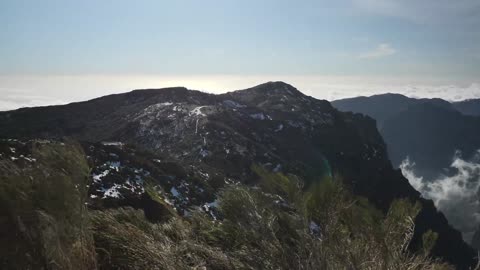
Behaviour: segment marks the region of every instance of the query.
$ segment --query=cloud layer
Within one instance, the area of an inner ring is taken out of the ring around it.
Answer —
[[[465,240],[469,242],[480,224],[480,150],[470,159],[468,160],[463,159],[460,153],[456,153],[450,168],[454,173],[450,175],[445,175],[433,181],[425,181],[422,177],[415,174],[415,163],[408,159],[405,159],[400,166],[403,174],[409,181],[412,186],[421,193],[424,198],[433,200],[437,208],[445,214],[450,224],[462,232]]]
[[[291,84],[304,93],[319,99],[333,100],[359,96],[367,96],[385,93],[399,93],[411,97],[431,98],[435,97],[453,101],[476,98],[480,98],[480,81],[453,82],[447,81],[431,80],[427,78],[413,79],[397,77],[326,76],[314,75],[297,76],[293,75],[260,75],[256,76],[242,75],[213,75],[169,76],[147,75],[113,75],[29,76],[0,76],[0,110],[8,110],[26,106],[34,106],[58,104],[86,100],[110,94],[126,92],[134,89],[170,87],[175,86],[184,86],[188,88],[216,93],[221,93],[251,87],[269,81],[283,81]]]
[[[30,107],[39,106],[54,105],[63,104],[66,102],[56,97],[52,97],[43,95],[36,95],[34,92],[14,91],[0,88],[0,111],[17,109],[23,107]]]

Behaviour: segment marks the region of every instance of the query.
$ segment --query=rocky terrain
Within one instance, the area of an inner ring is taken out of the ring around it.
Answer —
[[[251,88],[220,95],[215,95],[179,88],[137,90],[124,94],[107,96],[84,102],[60,106],[27,108],[0,113],[1,159],[28,164],[35,163],[24,146],[39,140],[51,140],[60,141],[67,137],[80,141],[92,169],[87,204],[93,209],[110,208],[126,205],[144,209],[146,216],[153,220],[160,219],[171,211],[187,216],[192,207],[203,209],[215,219],[216,193],[227,184],[238,183],[256,185],[256,177],[251,169],[253,165],[260,165],[272,171],[294,174],[304,179],[307,184],[321,181],[323,177],[334,175],[343,179],[354,194],[365,197],[381,210],[387,211],[393,199],[404,198],[421,201],[422,209],[416,220],[414,240],[411,245],[412,251],[417,248],[422,235],[429,230],[437,232],[439,237],[432,251],[434,255],[464,269],[473,264],[475,255],[472,249],[464,243],[459,232],[450,227],[444,216],[436,210],[431,201],[422,199],[398,170],[393,168],[388,157],[386,147],[373,119],[359,114],[338,112],[329,102],[306,96],[290,85],[280,82],[271,82]]]

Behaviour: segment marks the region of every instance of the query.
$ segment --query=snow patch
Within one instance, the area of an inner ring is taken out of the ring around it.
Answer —
[[[277,164],[275,168],[274,167],[273,172],[278,173],[276,172],[280,172],[282,167],[281,164]]]
[[[35,158],[25,157],[24,155],[20,155],[20,158],[22,158],[27,161],[30,162],[36,162],[36,159]]]
[[[208,179],[209,178],[209,174],[206,172],[199,171],[199,174],[203,177],[201,178]]]
[[[206,116],[206,114],[202,113],[201,109],[205,107],[208,107],[206,106],[200,106],[195,108],[189,112],[189,116],[195,115],[198,116]]]
[[[258,113],[254,114],[250,114],[250,117],[257,120],[265,120],[266,118],[264,114],[262,113]]]
[[[108,170],[106,170],[99,174],[93,174],[93,181],[96,182],[101,182],[101,179],[110,173],[110,170],[106,169]]]
[[[213,202],[205,203],[202,207],[205,212],[209,213],[214,220],[217,220],[217,216],[215,215],[215,211],[211,211],[213,210],[217,208],[218,208],[218,201],[216,198]]]
[[[109,161],[104,165],[107,165],[109,168],[114,170],[118,172],[120,167],[121,167],[121,165],[119,161]]]
[[[209,151],[204,149],[201,149],[199,154],[204,158],[209,155]]]
[[[320,233],[320,226],[313,221],[311,221],[309,225],[310,232],[313,234],[317,234]]]
[[[112,187],[106,190],[105,190],[103,198],[109,198],[107,197],[114,198],[120,198],[121,195],[118,189],[122,187],[121,185],[115,184]]]
[[[125,144],[121,142],[110,142],[106,141],[108,142],[102,142],[102,145],[107,146],[117,146],[121,147]]]
[[[177,198],[181,198],[182,197],[178,190],[174,187],[173,186],[170,190],[170,192],[173,196]]]

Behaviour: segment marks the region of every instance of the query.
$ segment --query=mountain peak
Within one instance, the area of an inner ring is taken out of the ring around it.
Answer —
[[[243,90],[239,90],[241,91],[262,92],[270,95],[273,94],[277,94],[295,96],[304,96],[304,94],[300,92],[300,91],[293,86],[287,83],[280,81],[271,81]]]
[[[303,96],[305,95],[293,86],[287,83],[280,81],[268,81],[270,82],[263,83],[250,88],[238,90],[230,92],[226,94],[232,94],[237,96],[241,95],[244,96],[248,96],[252,95],[256,96],[261,95],[261,96],[268,95],[268,96],[275,95],[298,96]]]
[[[301,92],[297,89],[291,85],[284,82],[278,81],[270,81],[253,87],[241,90],[230,92],[226,94],[241,100],[244,102],[258,104],[266,100],[270,100],[271,102],[278,101],[290,101],[304,99],[306,96]]]
[[[318,100],[305,95],[292,85],[279,81],[271,81],[249,88],[235,91],[224,94],[223,96],[240,102],[244,104],[262,109],[289,112],[293,112],[306,109],[308,107],[313,110],[322,110],[331,111],[332,109],[331,105],[326,101],[322,100]]]
[[[269,87],[278,87],[291,88],[295,89],[296,88],[286,82],[280,81],[269,81],[265,83],[263,83],[258,85],[253,87],[253,88],[262,86]]]

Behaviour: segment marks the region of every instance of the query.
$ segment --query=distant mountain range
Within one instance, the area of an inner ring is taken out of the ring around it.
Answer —
[[[385,94],[368,97],[361,97],[338,100],[332,102],[333,106],[342,111],[360,113],[367,115],[375,119],[378,127],[387,145],[389,156],[394,166],[398,167],[403,160],[408,156],[416,163],[416,167],[421,175],[429,179],[435,179],[444,168],[448,168],[456,151],[461,151],[464,156],[468,157],[473,155],[480,147],[480,99],[470,100],[459,102],[450,102],[440,99],[416,99],[397,94]]]
[[[255,184],[255,177],[251,169],[256,163],[270,170],[298,175],[308,183],[319,181],[325,176],[339,175],[356,195],[364,196],[384,213],[394,199],[407,198],[420,201],[423,209],[416,219],[415,236],[410,248],[418,247],[422,235],[429,230],[437,232],[439,236],[432,253],[463,269],[472,265],[476,254],[462,239],[461,234],[450,226],[442,213],[438,212],[431,201],[423,199],[396,168],[392,167],[381,134],[385,136],[393,164],[397,166],[405,154],[412,155],[425,168],[441,166],[448,160],[444,158],[453,149],[468,150],[480,145],[480,140],[473,135],[478,134],[478,117],[461,115],[452,104],[441,100],[415,100],[396,95],[390,95],[337,101],[332,104],[341,110],[362,112],[377,119],[381,133],[377,129],[375,121],[368,116],[338,111],[329,102],[306,96],[291,85],[281,82],[270,82],[247,89],[216,95],[180,88],[136,90],[128,93],[107,96],[83,102],[59,106],[28,108],[0,113],[0,138],[6,139],[4,157],[20,159],[10,147],[20,147],[7,139],[59,139],[66,136],[82,142],[86,153],[92,158],[94,183],[89,191],[92,205],[103,205],[102,198],[108,198],[109,205],[148,205],[150,201],[142,198],[145,188],[140,181],[121,181],[146,177],[145,171],[167,172],[170,176],[159,182],[163,189],[170,191],[172,201],[180,212],[188,211],[191,206],[212,206],[216,193],[226,182]],[[129,164],[122,179],[118,174],[120,164]],[[421,144],[428,140],[439,140],[432,148]],[[439,155],[438,160],[429,161],[428,155]],[[460,106],[474,112],[471,105]],[[452,143],[458,139],[463,143]]]

